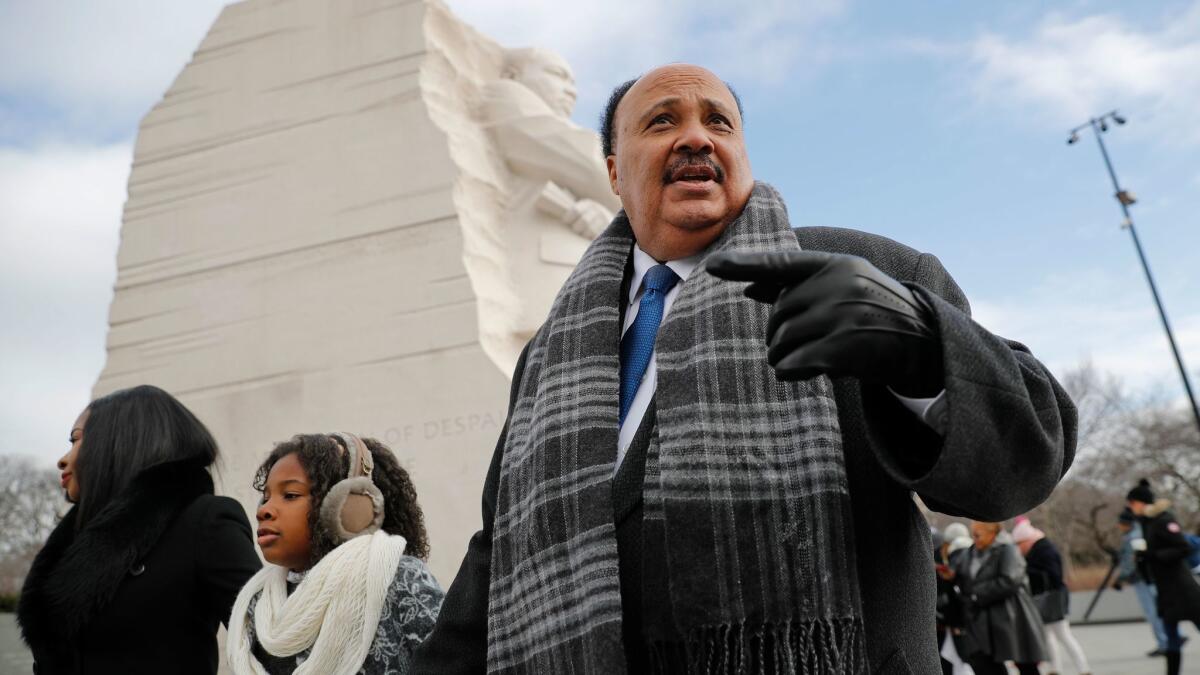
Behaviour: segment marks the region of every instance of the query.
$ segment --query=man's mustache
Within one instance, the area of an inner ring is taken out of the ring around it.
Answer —
[[[663,174],[663,184],[669,184],[692,171],[699,170],[703,172],[710,173],[713,180],[718,183],[723,183],[725,176],[723,169],[706,154],[695,153],[683,155],[674,160],[665,170]]]

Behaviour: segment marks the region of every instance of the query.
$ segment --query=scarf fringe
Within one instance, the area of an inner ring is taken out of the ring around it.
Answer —
[[[686,642],[652,642],[647,646],[651,672],[664,675],[679,673],[704,675],[858,675],[866,671],[864,630],[861,618],[797,620],[767,626],[738,623],[709,626],[691,631]]]

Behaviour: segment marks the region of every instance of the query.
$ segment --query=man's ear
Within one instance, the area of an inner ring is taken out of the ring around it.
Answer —
[[[620,196],[617,180],[618,180],[616,163],[615,159],[615,155],[608,155],[606,158],[606,164],[610,183],[610,187],[614,195]]]

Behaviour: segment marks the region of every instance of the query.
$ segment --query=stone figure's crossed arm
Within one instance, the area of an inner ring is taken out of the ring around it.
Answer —
[[[590,240],[599,235],[612,220],[614,212],[603,204],[589,198],[576,199],[574,195],[552,181],[547,181],[538,196],[536,205],[538,210],[560,221],[576,233]]]

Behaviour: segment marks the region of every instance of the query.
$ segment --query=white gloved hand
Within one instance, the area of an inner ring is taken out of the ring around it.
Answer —
[[[1136,552],[1145,552],[1148,546],[1146,539],[1142,538],[1138,538],[1130,541],[1130,545],[1132,550]]]

